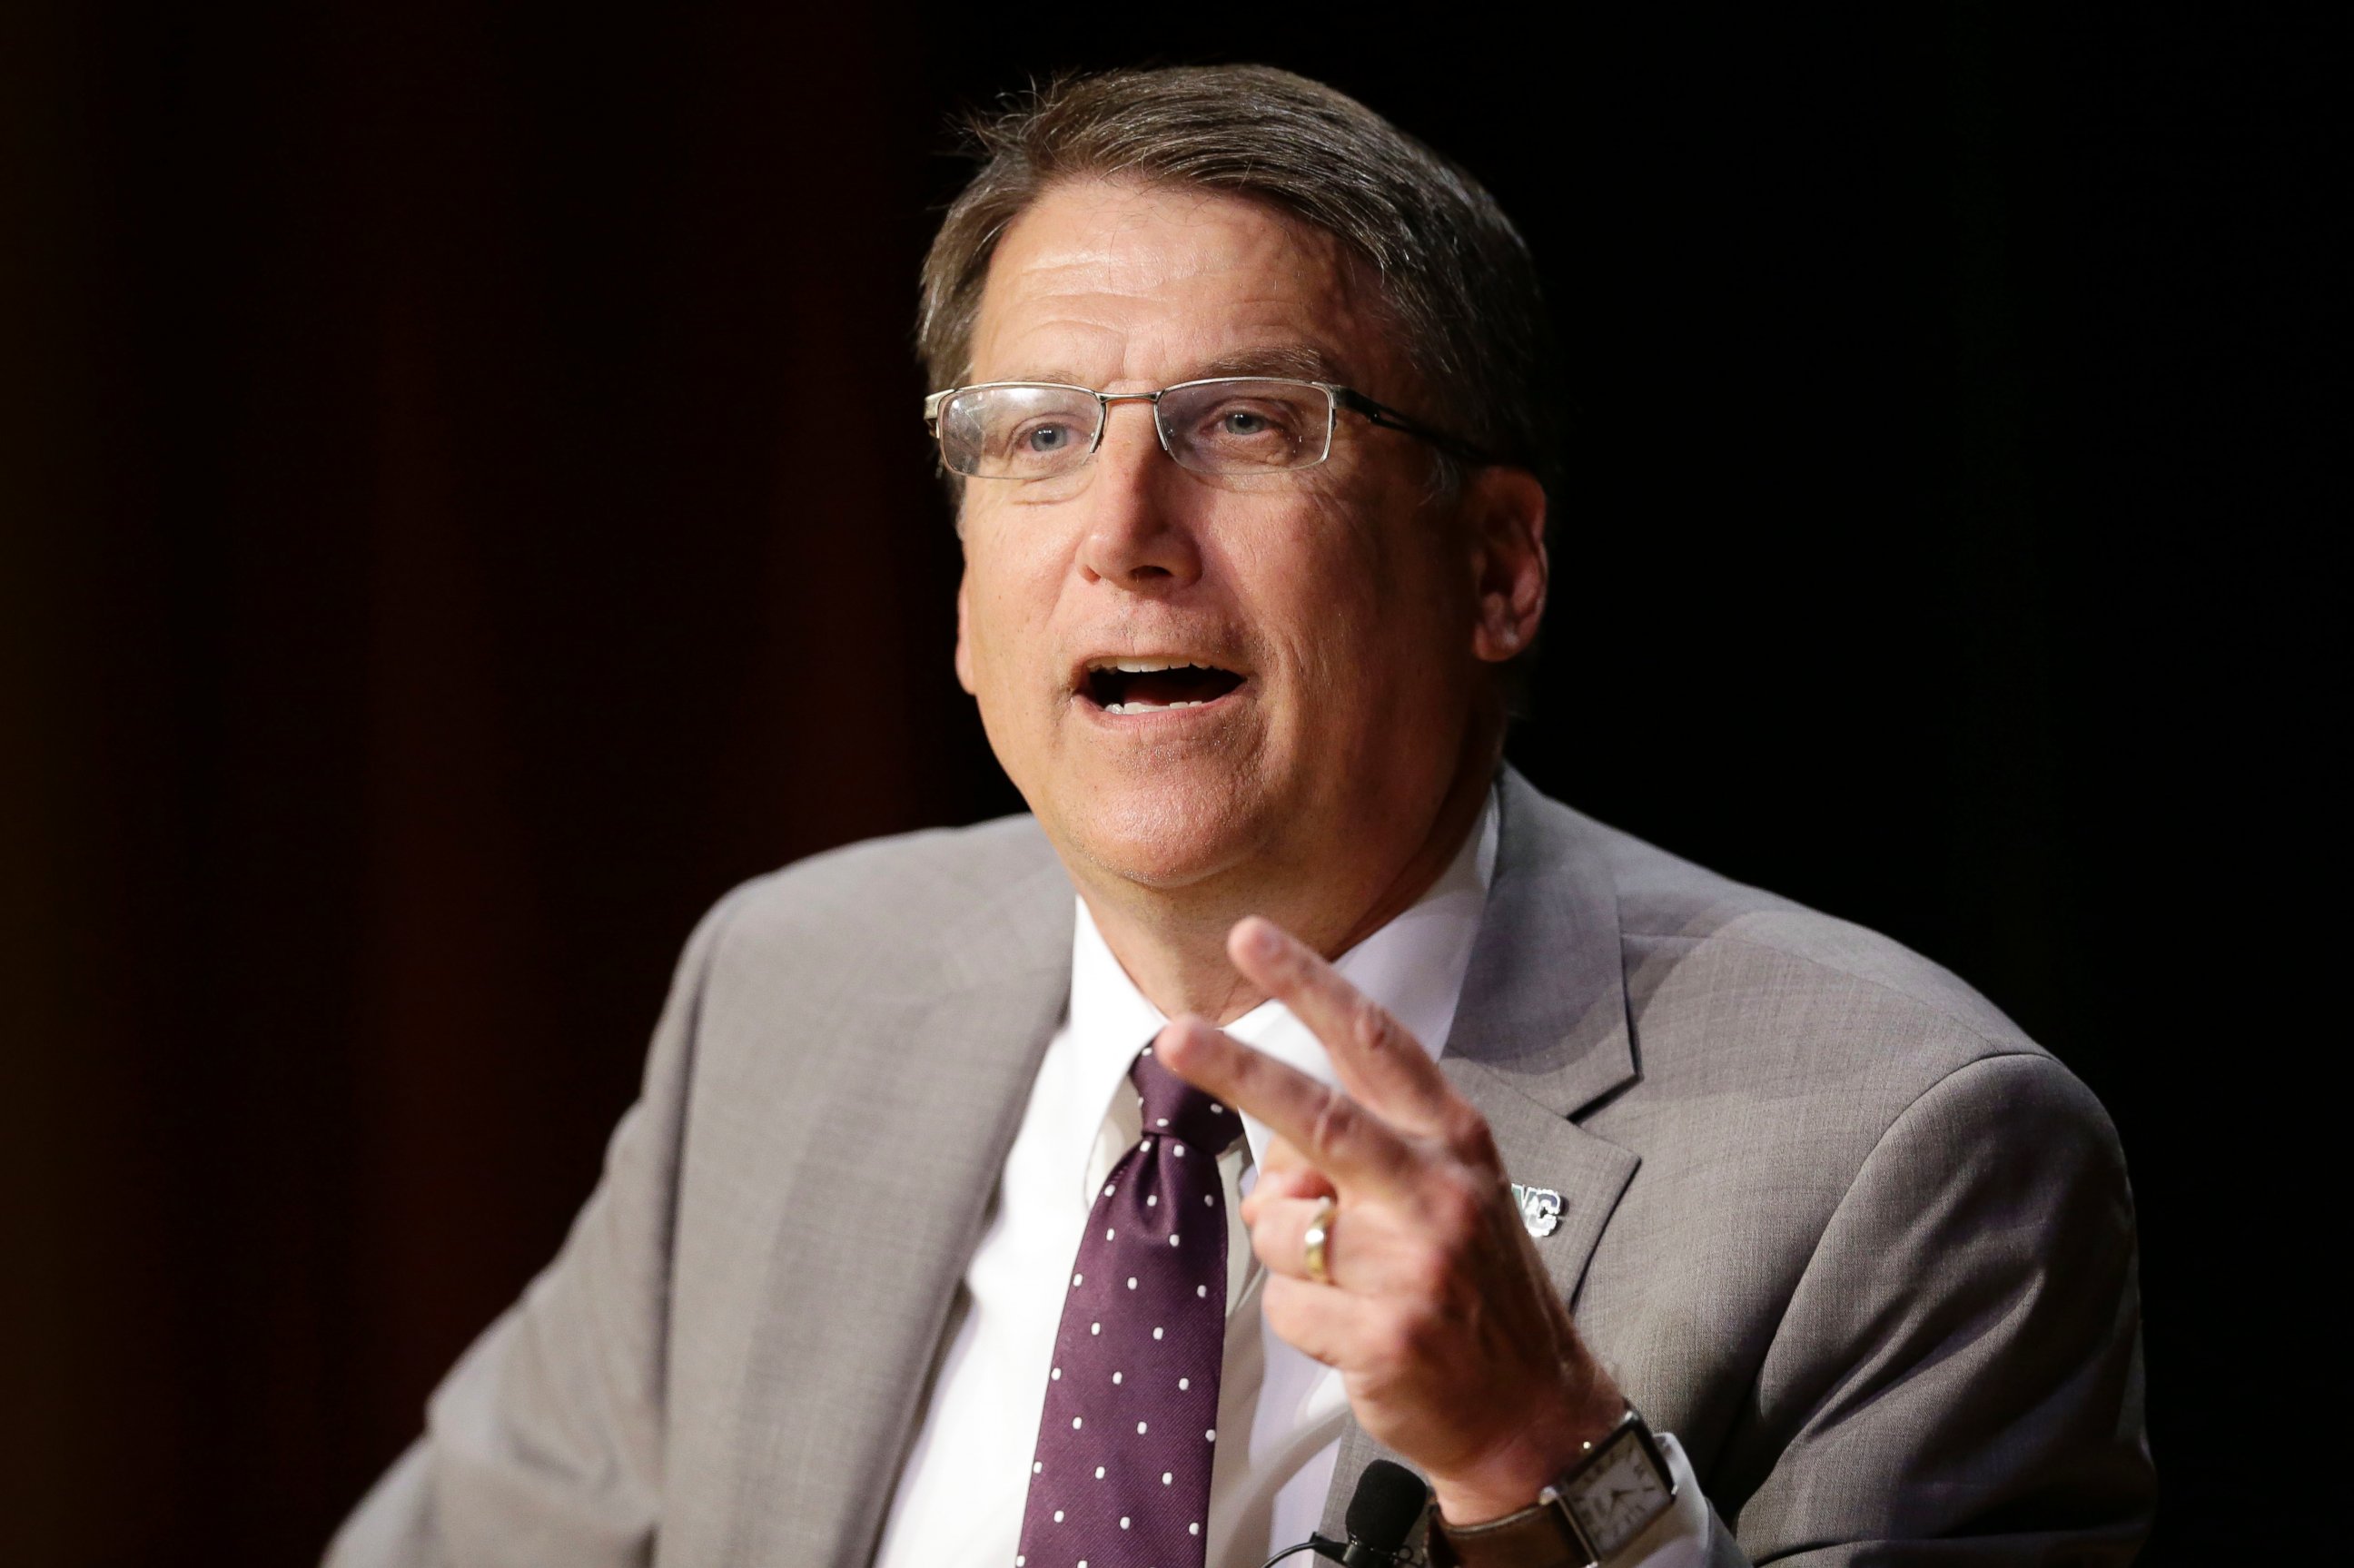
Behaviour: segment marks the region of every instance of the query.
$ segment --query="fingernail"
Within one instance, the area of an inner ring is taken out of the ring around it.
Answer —
[[[1274,925],[1262,917],[1257,919],[1246,939],[1252,950],[1262,957],[1272,958],[1280,954],[1283,946],[1281,938]]]

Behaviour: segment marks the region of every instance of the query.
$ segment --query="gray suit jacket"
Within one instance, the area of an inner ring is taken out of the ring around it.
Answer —
[[[1514,1179],[1563,1194],[1560,1226],[1537,1245],[1589,1342],[1655,1426],[1678,1434],[1720,1518],[1751,1560],[1806,1563],[2126,1563],[2147,1528],[2154,1486],[2144,1438],[2133,1216],[2120,1148],[2098,1103],[2069,1073],[1958,980],[1883,938],[1715,876],[1568,810],[1507,773],[1496,879],[1443,1066],[1490,1120]],[[869,1561],[1038,1060],[1065,1007],[1075,899],[1035,824],[1019,819],[848,847],[746,885],[714,909],[688,945],[634,1105],[562,1252],[436,1392],[426,1435],[368,1496],[330,1551],[334,1564],[864,1564]],[[1375,1446],[1351,1428],[1327,1511],[1330,1529]]]

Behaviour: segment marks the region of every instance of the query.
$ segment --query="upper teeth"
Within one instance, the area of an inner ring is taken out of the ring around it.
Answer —
[[[1157,673],[1175,669],[1198,668],[1209,668],[1186,660],[1173,659],[1119,659],[1111,662],[1109,667],[1122,673]]]

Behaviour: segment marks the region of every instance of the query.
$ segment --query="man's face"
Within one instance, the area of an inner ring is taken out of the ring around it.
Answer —
[[[1149,886],[1181,888],[1247,866],[1250,876],[1315,876],[1426,833],[1461,767],[1487,685],[1474,645],[1479,597],[1473,533],[1429,501],[1431,453],[1416,440],[1342,412],[1329,461],[1308,470],[1223,478],[1182,470],[1160,449],[1148,405],[1114,405],[1097,457],[1076,474],[1043,482],[968,481],[960,517],[966,560],[956,664],[1001,761],[1065,857]],[[1053,188],[1011,227],[993,255],[973,336],[971,381],[1042,380],[1131,393],[1219,375],[1266,374],[1336,381],[1441,426],[1397,349],[1369,271],[1332,238],[1255,203],[1183,189],[1080,181]],[[1196,664],[1205,672],[1120,671],[1120,665]]]

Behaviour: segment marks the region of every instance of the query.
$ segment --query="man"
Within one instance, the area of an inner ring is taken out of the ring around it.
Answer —
[[[1533,274],[1513,229],[1477,185],[1347,99],[1281,72],[1227,68],[1118,74],[1054,88],[984,130],[985,167],[947,217],[927,267],[922,334],[964,551],[956,667],[1031,817],[850,848],[747,885],[690,942],[635,1106],[564,1252],[435,1394],[428,1431],[345,1528],[335,1563],[1252,1563],[1340,1520],[1371,1459],[1394,1454],[1430,1483],[1429,1553],[1462,1563],[2126,1562],[2148,1518],[2131,1215],[2121,1157],[2101,1109],[2068,1074],[1960,982],[1882,938],[1727,882],[1577,816],[1498,768],[1508,683],[1535,637],[1548,592],[1546,370]]]

